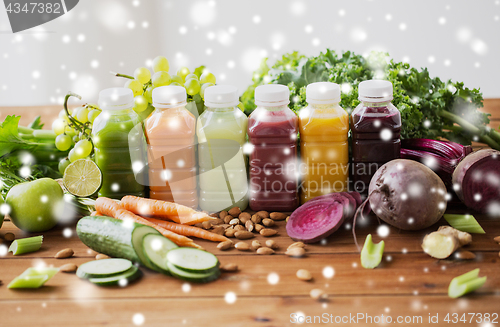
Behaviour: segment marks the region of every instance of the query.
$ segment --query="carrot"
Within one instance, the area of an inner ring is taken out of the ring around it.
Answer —
[[[202,247],[198,245],[186,236],[180,235],[152,223],[142,217],[136,215],[129,211],[124,209],[122,206],[111,199],[104,197],[100,197],[96,200],[95,205],[96,211],[103,215],[126,221],[127,220],[131,220],[137,223],[149,226],[157,230],[165,237],[169,239],[176,244],[180,246],[184,246],[197,248],[202,249]]]
[[[181,235],[195,237],[212,241],[217,242],[221,242],[229,240],[221,235],[213,233],[197,227],[192,226],[188,226],[167,221],[151,218],[144,218],[152,223],[153,223],[166,229]]]
[[[172,221],[186,225],[192,225],[216,218],[211,217],[205,213],[197,211],[186,206],[170,202],[160,200],[148,199],[132,196],[126,196],[121,199],[121,205],[126,209],[138,215],[143,216],[172,220]]]

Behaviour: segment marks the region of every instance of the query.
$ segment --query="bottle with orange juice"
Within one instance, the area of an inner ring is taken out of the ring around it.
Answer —
[[[340,88],[338,84],[327,82],[310,83],[306,89],[306,100],[309,106],[299,111],[299,127],[301,140],[300,144],[303,176],[302,181],[301,204],[318,196],[330,193],[347,191],[348,185],[348,142],[349,120],[347,112],[339,106],[340,98]]]
[[[196,117],[186,109],[187,99],[185,87],[169,85],[155,88],[152,94],[153,104],[155,111],[145,120],[145,131],[148,147],[150,198],[178,203],[193,208],[198,208],[195,145],[195,133]]]

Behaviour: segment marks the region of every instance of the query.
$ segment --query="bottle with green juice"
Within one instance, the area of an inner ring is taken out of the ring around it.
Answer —
[[[99,92],[99,105],[103,112],[93,122],[92,137],[95,154],[95,161],[103,173],[103,182],[98,195],[116,199],[120,199],[126,195],[145,196],[145,184],[140,174],[145,166],[145,141],[139,116],[133,111],[134,103],[133,92],[127,88],[110,88]]]

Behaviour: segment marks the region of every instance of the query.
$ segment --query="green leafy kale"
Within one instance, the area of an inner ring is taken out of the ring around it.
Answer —
[[[407,63],[392,61],[387,53],[373,52],[365,57],[349,51],[338,54],[328,48],[325,53],[321,53],[317,56],[307,57],[296,52],[286,54],[271,67],[267,66],[267,59],[263,60],[260,67],[253,74],[252,83],[240,98],[247,115],[255,109],[253,94],[256,87],[263,84],[278,84],[287,85],[290,90],[291,109],[297,112],[306,105],[305,88],[310,83],[321,81],[329,81],[341,85],[342,93],[341,106],[349,112],[359,104],[357,88],[361,81],[372,79],[386,79],[394,84],[394,95],[393,104],[400,110],[403,122],[401,134],[403,138],[444,138],[467,145],[474,141],[483,142],[493,148],[500,149],[500,133],[488,127],[489,115],[476,110],[482,107],[483,96],[478,89],[469,89],[462,83],[449,80],[445,82],[436,77],[432,78],[426,68],[420,70],[413,68]]]

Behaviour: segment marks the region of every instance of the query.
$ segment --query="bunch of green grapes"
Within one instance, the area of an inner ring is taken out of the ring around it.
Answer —
[[[193,73],[186,67],[182,67],[178,69],[175,75],[169,75],[169,64],[168,59],[162,56],[158,56],[152,61],[153,75],[147,67],[140,67],[135,70],[133,76],[122,74],[116,74],[116,76],[128,78],[124,86],[132,90],[134,94],[134,100],[135,104],[134,109],[144,120],[154,109],[152,105],[152,93],[154,89],[161,86],[172,85],[183,86],[186,90],[188,97],[188,101],[194,101],[202,106],[204,96],[204,92],[207,87],[215,85],[216,79],[214,75],[206,70],[204,66],[196,68]]]
[[[66,97],[64,109],[60,111],[59,116],[52,124],[52,129],[57,136],[55,140],[55,145],[58,150],[63,151],[69,151],[67,158],[62,159],[59,163],[59,170],[62,175],[69,164],[79,159],[84,159],[90,157],[93,152],[93,144],[91,138],[92,125],[94,121],[101,112],[97,105],[91,104],[86,104],[71,111],[67,109],[67,100],[71,96],[77,96],[69,93]]]

